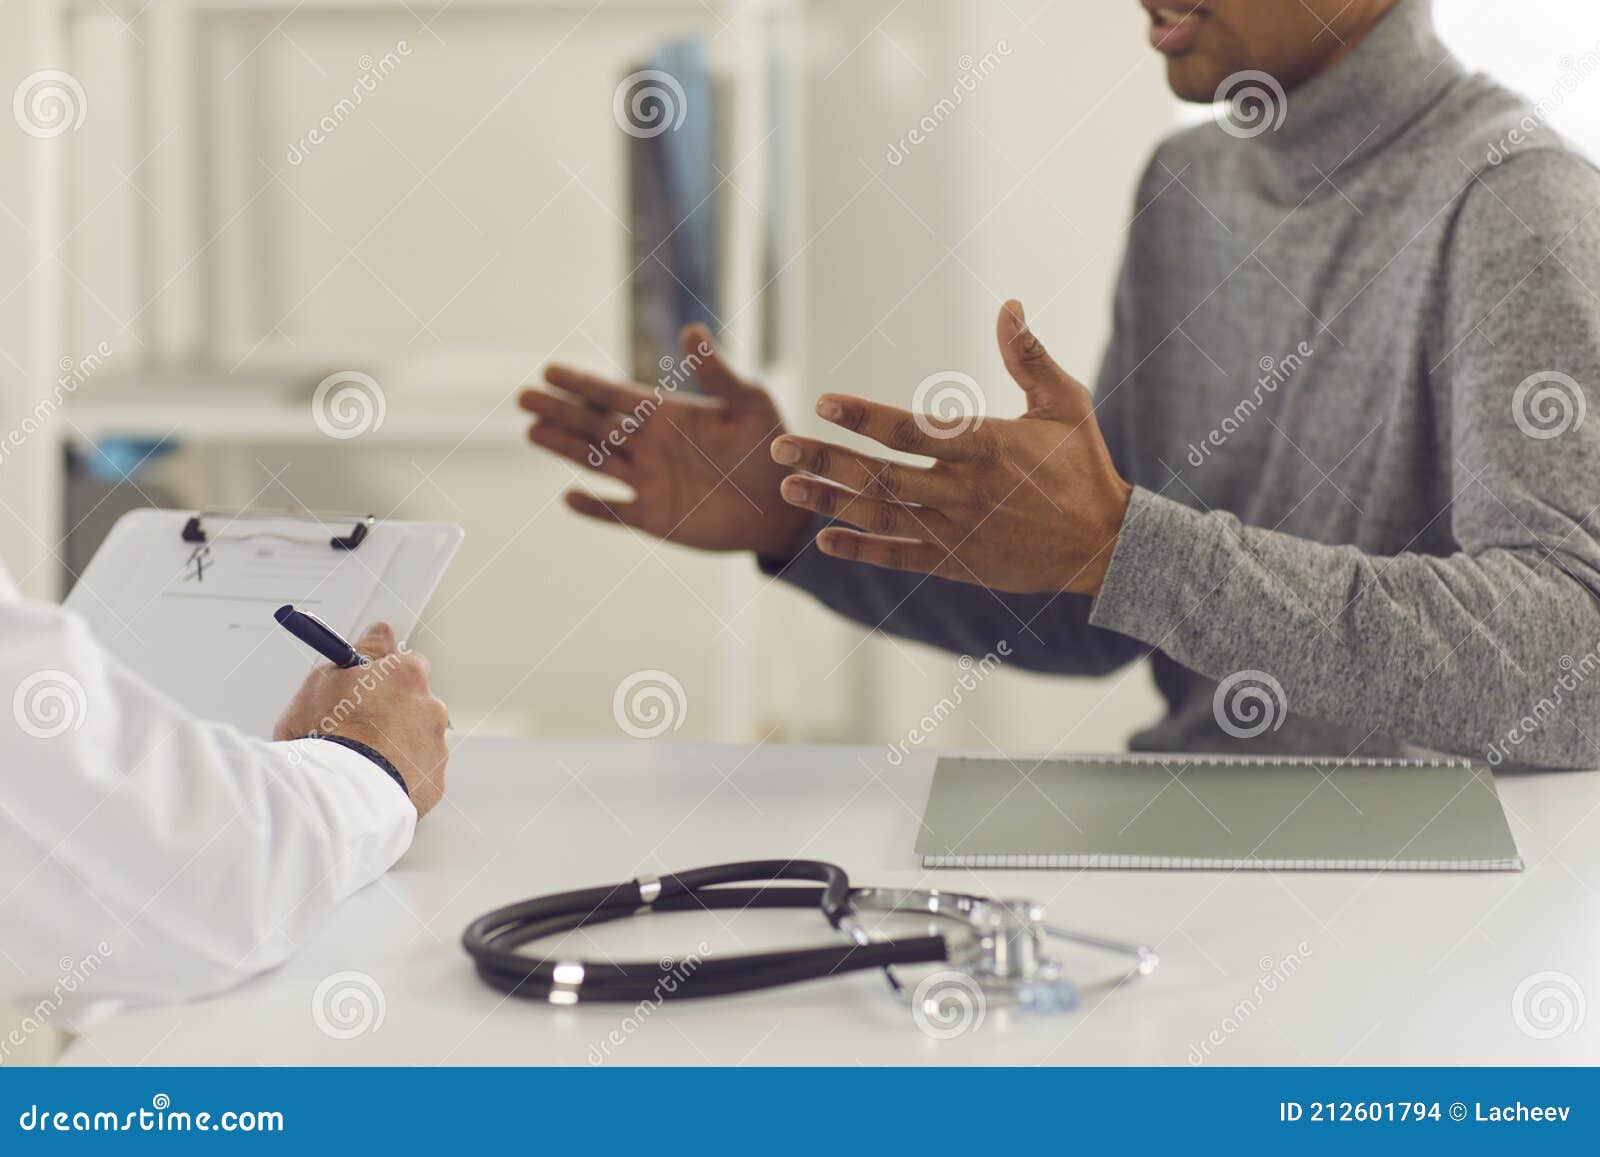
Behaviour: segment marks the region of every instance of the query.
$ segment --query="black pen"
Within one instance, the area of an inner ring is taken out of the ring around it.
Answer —
[[[298,639],[340,668],[351,668],[368,665],[369,660],[358,652],[354,646],[314,614],[296,609],[293,605],[287,604],[278,608],[274,613],[275,620]]]
[[[358,652],[356,648],[314,614],[296,609],[292,604],[284,604],[273,613],[276,621],[295,636],[338,667],[347,669],[370,664],[370,660]],[[447,720],[446,728],[453,731],[453,722]]]

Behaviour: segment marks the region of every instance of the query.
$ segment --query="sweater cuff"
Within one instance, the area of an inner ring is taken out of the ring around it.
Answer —
[[[823,584],[822,575],[831,565],[840,561],[823,554],[816,546],[815,537],[822,529],[831,524],[831,520],[820,515],[814,516],[806,534],[805,545],[795,554],[787,559],[757,555],[756,561],[761,572],[769,577],[780,579],[808,591],[814,591]]]
[[[1203,628],[1199,608],[1225,577],[1219,550],[1224,530],[1214,518],[1136,485],[1100,590],[1090,609],[1089,622],[1096,627],[1132,637],[1155,648],[1169,649],[1174,634],[1196,634]]]
[[[409,798],[409,790],[402,776],[392,762],[375,749],[363,743],[343,736],[313,733],[308,738],[316,739],[342,746],[363,756],[387,774]]]

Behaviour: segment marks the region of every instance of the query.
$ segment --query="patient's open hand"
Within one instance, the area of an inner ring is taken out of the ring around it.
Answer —
[[[426,815],[443,797],[448,754],[444,740],[447,723],[446,707],[429,689],[429,663],[422,655],[397,645],[391,626],[381,622],[373,625],[354,645],[371,662],[365,667],[342,668],[322,663],[311,672],[275,726],[274,740],[291,740],[312,734],[337,735],[368,745],[388,759],[401,775],[420,817]]]
[[[785,479],[780,490],[788,502],[859,527],[866,533],[830,526],[816,537],[823,553],[889,568],[920,572],[1015,593],[1099,592],[1133,489],[1117,473],[1096,420],[1089,391],[1059,367],[1027,328],[1019,302],[1003,306],[997,327],[1004,364],[1029,401],[1026,413],[1018,419],[946,424],[933,417],[849,396],[826,394],[816,406],[821,417],[894,449],[935,459],[930,467],[900,465],[821,441],[788,435],[773,442],[772,459],[802,472]]]
[[[611,382],[559,364],[546,368],[545,380],[554,390],[528,389],[520,397],[520,406],[537,417],[528,435],[535,445],[628,485],[637,493],[631,502],[606,502],[582,490],[569,490],[565,501],[580,514],[622,523],[663,539],[707,550],[751,550],[766,556],[787,557],[803,546],[810,516],[783,503],[778,490],[785,471],[770,460],[766,447],[784,429],[777,408],[766,391],[739,378],[723,361],[704,326],[688,326],[682,333],[683,357],[650,388]],[[696,396],[686,388],[691,377],[704,393]]]

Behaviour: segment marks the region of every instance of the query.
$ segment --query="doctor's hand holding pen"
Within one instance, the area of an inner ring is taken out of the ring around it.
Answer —
[[[681,332],[682,354],[654,386],[644,387],[605,380],[563,365],[550,365],[544,373],[549,389],[525,389],[519,405],[536,418],[528,436],[535,445],[628,485],[636,492],[632,501],[608,502],[577,488],[566,493],[566,503],[583,516],[616,521],[675,543],[716,551],[750,550],[765,557],[790,558],[806,544],[813,517],[783,501],[779,486],[789,471],[771,460],[767,447],[785,428],[768,392],[738,377],[722,359],[705,327],[691,324]],[[692,378],[701,394],[682,389]]]
[[[447,709],[429,688],[429,660],[397,643],[391,626],[382,622],[374,624],[353,646],[369,661],[361,666],[343,667],[330,663],[320,664],[311,672],[275,726],[273,739],[283,741],[315,735],[355,743],[381,755],[398,774],[419,816],[425,816],[442,798],[445,786]]]

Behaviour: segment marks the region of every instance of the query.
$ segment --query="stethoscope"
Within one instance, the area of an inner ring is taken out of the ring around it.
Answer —
[[[562,1005],[597,1002],[637,1003],[728,995],[880,968],[896,996],[908,1002],[921,997],[908,991],[894,972],[896,966],[943,964],[971,980],[988,1005],[1045,1013],[1065,1012],[1076,1006],[1080,990],[1048,950],[1049,940],[1062,940],[1129,959],[1130,967],[1107,984],[1114,986],[1154,971],[1159,959],[1152,949],[1045,924],[1042,906],[1031,901],[990,898],[941,890],[853,887],[843,869],[822,861],[758,861],[711,866],[663,876],[644,875],[623,883],[549,895],[501,907],[468,926],[461,941],[484,981],[512,996]],[[540,958],[518,951],[537,940],[649,912],[709,911],[748,908],[816,908],[846,941],[808,948],[696,958],[692,968],[671,960],[609,961]],[[939,924],[926,935],[876,938],[864,917],[923,916]],[[771,886],[780,881],[811,881],[822,887]]]

